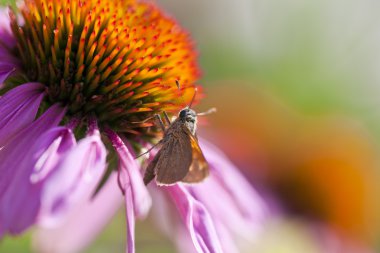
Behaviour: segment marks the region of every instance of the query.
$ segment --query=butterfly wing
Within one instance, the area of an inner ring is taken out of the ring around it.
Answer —
[[[161,149],[155,156],[153,159],[149,164],[145,171],[143,180],[145,185],[148,185],[154,178],[156,174],[156,170],[155,168],[161,156]]]
[[[197,138],[188,131],[188,135],[190,140],[192,152],[192,162],[190,166],[189,170],[187,174],[182,180],[182,182],[190,183],[194,183],[199,182],[205,179],[209,174],[209,169],[208,164],[198,143]]]
[[[191,139],[189,137],[189,131],[186,132],[187,127],[183,125],[178,122],[178,124],[173,123],[170,128],[173,128],[172,134],[167,136],[159,153],[159,157],[155,165],[155,171],[157,184],[162,185],[168,185],[173,184],[179,181],[183,180],[188,173],[193,160]]]

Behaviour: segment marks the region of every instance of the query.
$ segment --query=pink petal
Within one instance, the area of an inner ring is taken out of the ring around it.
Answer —
[[[150,184],[148,188],[149,188],[153,198],[153,205],[152,212],[154,220],[158,228],[175,244],[177,248],[177,252],[186,253],[196,253],[196,249],[192,240],[189,232],[186,225],[181,221],[181,218],[175,207],[174,203],[170,200],[170,196],[168,196],[167,191],[162,191],[161,187],[159,188],[153,184]]]
[[[167,191],[168,191],[177,207],[182,218],[186,224],[195,247],[197,252],[201,253],[206,252],[214,253],[217,252],[222,252],[221,245],[217,233],[215,229],[214,223],[210,215],[204,205],[192,197],[191,195],[183,185],[178,184],[171,186],[165,187]]]
[[[114,172],[103,187],[93,199],[91,199],[93,192],[89,191],[78,204],[74,206],[70,213],[59,226],[52,228],[48,228],[41,226],[37,229],[33,236],[33,245],[36,252],[45,253],[73,253],[82,251],[85,247],[91,243],[116,213],[123,201],[120,190],[117,185],[117,176]]]
[[[133,201],[133,207],[136,217],[143,218],[146,216],[151,206],[152,201],[147,189],[143,182],[142,176],[140,172],[140,166],[133,156],[133,150],[129,147],[126,146],[118,136],[113,136],[113,142],[119,158],[119,166],[121,185],[125,190],[130,184]]]
[[[212,177],[215,176],[211,174],[209,178],[200,184],[192,186],[186,186],[192,196],[206,207],[214,221],[217,233],[221,240],[220,239],[223,249],[227,252],[238,252],[235,240],[238,236],[250,240],[254,239],[259,231],[263,228],[264,218],[258,216],[256,222],[253,222],[242,215],[239,209],[235,204],[234,200],[230,194]]]
[[[135,227],[135,217],[142,218],[146,216],[150,208],[152,201],[147,189],[144,185],[139,165],[136,160],[132,157],[133,152],[131,148],[126,146],[122,140],[113,131],[106,131],[119,157],[119,174],[120,186],[124,190],[126,209],[127,231],[127,253],[135,253],[134,233]]]
[[[214,236],[218,239],[220,246],[224,252],[229,252],[234,253],[239,251],[237,240],[242,243],[246,243],[256,238],[257,233],[263,229],[264,223],[267,219],[268,215],[268,208],[265,202],[239,172],[237,168],[219,151],[210,144],[207,143],[202,145],[205,156],[209,163],[211,172],[209,177],[201,183],[197,184],[185,184],[176,187],[183,187],[173,194],[172,190],[168,190],[177,206],[183,206],[180,210],[182,217],[189,215],[185,212],[191,212],[196,213],[191,206],[197,203],[205,210],[212,219],[213,224],[211,229],[203,229],[191,224],[186,225],[191,234],[186,234],[180,225],[170,225],[178,228],[169,236],[174,238],[181,252],[194,252],[194,246],[189,246],[191,241],[196,245],[196,252],[209,252],[204,241],[200,240],[201,236],[194,236],[195,231],[210,231],[215,230]],[[170,230],[166,226],[162,226],[168,235]],[[171,213],[167,210],[161,212],[166,213]],[[159,219],[165,216],[161,213]],[[240,198],[240,194],[247,199]],[[240,187],[245,191],[242,194]],[[183,203],[186,199],[188,203]],[[163,203],[158,203],[160,207]]]
[[[35,147],[41,147],[39,141],[46,142],[46,139],[40,139],[43,133],[60,122],[64,113],[64,109],[58,106],[54,105],[36,121],[28,127],[23,130],[17,135],[5,146],[0,151],[0,159],[2,162],[0,165],[0,172],[2,176],[0,179],[0,223],[3,227],[3,231],[8,231],[12,233],[20,233],[34,223],[38,211],[39,203],[40,184],[32,185],[30,182],[30,175],[37,158],[34,155],[40,151]]]
[[[176,237],[175,240],[176,245],[178,249],[178,252],[185,253],[199,253],[194,246],[194,244],[192,240],[188,230],[187,227],[182,224],[179,224],[175,232]]]
[[[34,168],[30,177],[30,181],[35,184],[41,182],[51,173],[53,169],[67,152],[76,145],[76,141],[71,129],[64,127],[55,127],[45,133],[41,138],[46,141],[39,143],[39,147],[37,147],[38,152],[34,153],[34,158],[37,159]]]
[[[206,158],[209,163],[211,172],[209,178],[200,184],[186,186],[194,198],[203,203],[210,213],[214,220],[218,235],[221,238],[222,248],[228,252],[237,252],[236,238],[243,238],[247,240],[246,242],[254,240],[263,228],[268,216],[268,207],[265,202],[258,194],[232,163],[219,151],[212,145],[202,141],[201,145]]]
[[[31,160],[30,148],[39,138],[44,133],[54,126],[58,125],[62,118],[65,110],[57,105],[53,105],[38,119],[28,127],[19,132],[11,141],[0,150],[0,159],[3,163],[0,163],[0,174],[2,175],[0,178],[0,196],[4,193],[7,187],[11,185],[11,181],[15,178],[15,173],[22,170],[25,166],[29,167],[33,163]]]
[[[168,236],[173,236],[173,232],[175,236],[174,240],[179,252],[184,253],[198,253],[194,245],[188,230],[182,223],[174,227],[176,229]],[[241,252],[236,246],[236,242],[229,232],[225,227],[219,226],[216,222],[215,227],[219,236],[223,252],[232,253],[237,253]],[[171,228],[173,231],[173,227]]]
[[[135,215],[133,197],[133,193],[131,185],[126,185],[126,187],[124,191],[126,213],[127,231],[127,248],[126,252],[129,253],[135,253]]]
[[[241,215],[255,223],[265,218],[268,214],[268,208],[265,202],[246,179],[224,154],[211,144],[200,138],[200,144],[205,156],[213,171],[211,172],[219,182],[219,183],[235,202],[235,206],[239,208]]]
[[[43,85],[38,83],[27,83],[17,87],[7,92],[4,96],[0,97],[0,147],[5,145],[8,140],[26,126],[32,123],[35,118],[41,101],[43,97]],[[1,75],[1,63],[0,65],[0,77]]]
[[[68,212],[71,206],[81,198],[88,189],[95,191],[96,184],[93,184],[99,182],[106,168],[106,148],[101,140],[99,131],[96,131],[88,135],[61,157],[60,161],[55,167],[50,169],[51,173],[44,181],[41,196],[41,208],[39,221],[46,226],[56,226]]]

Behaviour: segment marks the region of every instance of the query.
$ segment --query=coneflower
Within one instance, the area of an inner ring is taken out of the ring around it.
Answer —
[[[4,12],[1,18],[0,41],[0,79],[1,83],[0,116],[0,235],[21,233],[34,224],[52,228],[62,226],[75,205],[82,201],[95,201],[107,183],[118,184],[124,195],[126,206],[128,252],[134,252],[134,219],[146,216],[151,206],[151,198],[142,180],[140,163],[133,158],[147,144],[156,142],[162,134],[150,118],[164,111],[172,115],[191,101],[199,71],[193,45],[187,33],[173,20],[166,16],[153,4],[131,0],[127,1],[90,0],[86,1],[54,0],[26,0],[17,11],[10,11],[7,17]],[[218,228],[228,231],[232,224],[222,224],[227,221],[208,207],[207,198],[201,197],[197,186],[185,186],[179,183],[173,186],[151,189],[157,191],[163,189],[169,193],[180,212],[198,252],[221,252],[223,248]],[[247,227],[252,225],[251,214],[259,211],[258,220],[262,219],[263,210],[245,204],[238,197],[227,176],[211,165],[211,176],[209,181],[217,183],[213,194],[223,194],[235,200],[227,203],[236,205],[231,209],[235,215],[248,220]],[[244,177],[235,177],[237,187],[245,184]],[[176,80],[181,83],[180,89],[175,85]],[[118,180],[114,180],[114,172],[118,173]],[[259,199],[254,196],[246,202]]]

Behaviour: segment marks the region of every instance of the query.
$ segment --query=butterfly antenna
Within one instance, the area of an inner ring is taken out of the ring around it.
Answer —
[[[194,90],[194,94],[192,98],[190,104],[189,102],[188,108],[192,108],[191,107],[195,99],[197,92],[197,87],[195,87]],[[175,80],[177,88],[178,88],[179,91],[181,87],[181,86],[179,81],[177,80]],[[183,97],[181,97],[183,104],[184,102]]]
[[[212,108],[211,108],[208,110],[204,112],[196,114],[198,115],[196,116],[203,116],[214,113],[218,110],[214,107]]]
[[[189,110],[190,109],[194,101],[195,97],[197,93],[197,87],[195,87],[194,92],[194,94],[190,103],[188,106]]]
[[[178,80],[175,80],[176,85],[178,89],[179,91],[180,89],[180,84]]]
[[[176,85],[179,91],[180,91],[181,87],[180,82],[177,80],[175,80]],[[181,96],[181,100],[182,104],[185,104],[183,97],[184,96]]]

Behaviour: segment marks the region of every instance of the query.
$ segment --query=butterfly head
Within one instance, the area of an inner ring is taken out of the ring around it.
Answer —
[[[179,120],[186,125],[193,135],[194,133],[195,135],[197,119],[197,115],[195,111],[187,107],[183,109],[182,109],[179,114]]]

